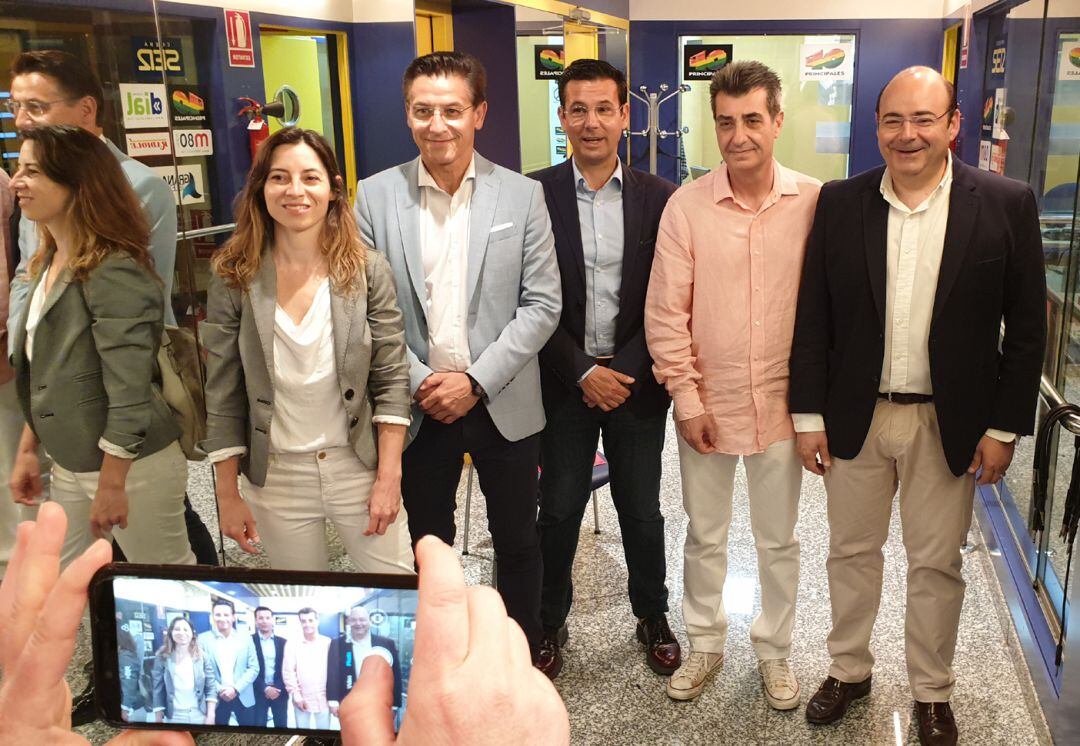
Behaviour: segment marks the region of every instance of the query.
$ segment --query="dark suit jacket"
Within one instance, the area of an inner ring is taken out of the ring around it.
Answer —
[[[350,635],[347,633],[331,641],[328,653],[327,697],[328,701],[336,701],[340,703],[350,691],[355,682],[356,672],[352,658],[352,647]],[[394,706],[399,707],[402,702],[402,678],[400,661],[396,645],[388,638],[371,634],[371,647],[382,647],[388,650],[393,658]]]
[[[948,219],[929,336],[929,354],[934,401],[946,458],[952,472],[959,477],[970,464],[976,445],[988,427],[1023,435],[1032,433],[1046,337],[1046,292],[1037,204],[1031,189],[1024,183],[983,172],[954,160]],[[791,363],[790,409],[794,413],[823,413],[831,455],[846,459],[854,458],[862,448],[875,408],[884,353],[888,205],[879,191],[883,168],[877,168],[846,180],[827,183],[821,191],[806,256],[798,304]],[[1007,331],[998,346],[1002,319]]]
[[[635,378],[627,405],[634,413],[644,416],[663,413],[671,400],[664,387],[657,382],[652,372],[653,361],[647,350],[644,329],[644,307],[660,217],[668,199],[677,187],[671,182],[623,165],[624,251],[618,313],[616,319],[616,351],[610,367]],[[577,381],[596,362],[584,352],[586,301],[585,264],[572,162],[568,161],[529,175],[542,183],[555,237],[555,245],[562,283],[563,305],[559,326],[540,353],[543,396],[549,406],[567,396],[582,396]]]
[[[284,652],[286,640],[274,634],[273,639],[275,647],[275,670],[273,674],[273,686],[281,691],[285,697],[285,686],[282,672]],[[257,698],[262,697],[265,686],[265,662],[259,633],[251,635],[258,661],[259,672],[254,684],[254,688]]]

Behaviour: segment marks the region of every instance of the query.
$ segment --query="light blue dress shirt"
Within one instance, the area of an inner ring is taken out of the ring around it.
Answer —
[[[576,166],[576,162],[572,162],[584,259],[586,286],[586,304],[584,352],[591,357],[608,357],[615,353],[616,320],[619,308],[624,242],[622,191],[622,164],[618,162],[612,175],[600,189],[592,190]]]
[[[266,686],[273,686],[274,682],[274,674],[276,662],[276,648],[273,633],[269,637],[265,637],[259,632],[258,636],[264,659],[264,681]]]

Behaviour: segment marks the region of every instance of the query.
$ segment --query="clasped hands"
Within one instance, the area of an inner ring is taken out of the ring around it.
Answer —
[[[605,366],[597,365],[580,381],[580,386],[583,392],[583,401],[590,408],[600,407],[605,413],[611,411],[622,405],[631,395],[630,386],[635,382],[634,378]]]
[[[450,424],[464,416],[475,406],[480,398],[472,393],[472,383],[467,374],[460,372],[436,372],[428,376],[421,384],[413,396],[425,414],[444,424]]]

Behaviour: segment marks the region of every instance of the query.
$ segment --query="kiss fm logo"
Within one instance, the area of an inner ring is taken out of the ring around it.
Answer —
[[[168,127],[168,115],[166,109],[166,94],[164,85],[156,84],[130,84],[120,83],[120,88],[124,125],[125,129],[140,129]]]

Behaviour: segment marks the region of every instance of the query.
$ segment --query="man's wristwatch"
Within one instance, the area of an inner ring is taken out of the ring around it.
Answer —
[[[481,399],[486,398],[486,393],[484,389],[472,375],[467,373],[465,374],[471,382],[471,393]]]

